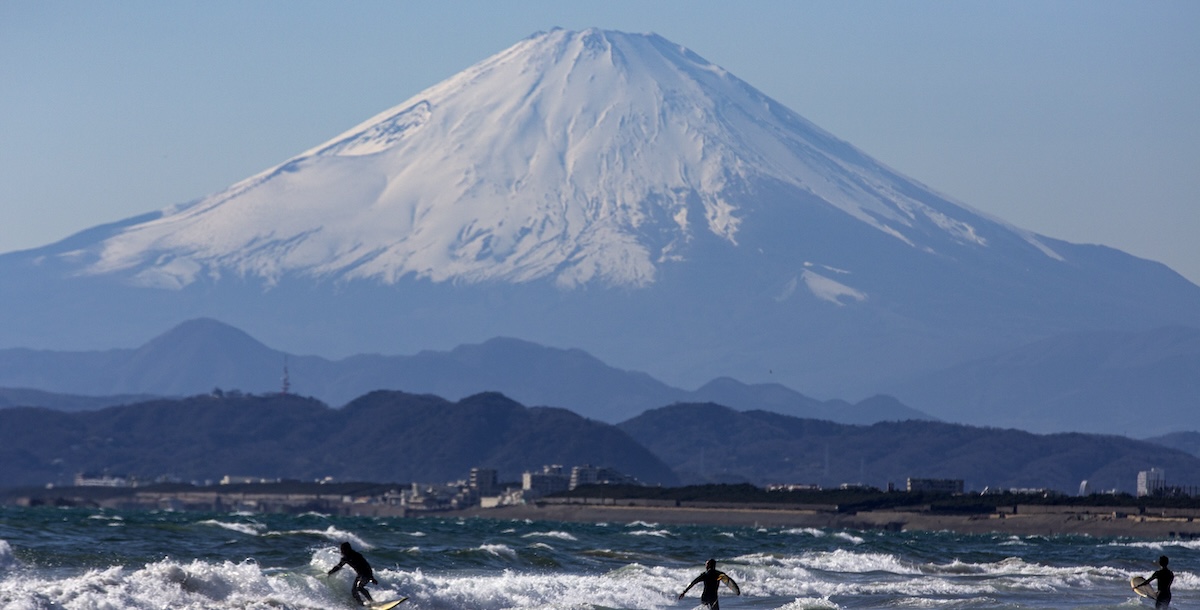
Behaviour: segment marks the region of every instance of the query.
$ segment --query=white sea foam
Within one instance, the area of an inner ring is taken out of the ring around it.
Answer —
[[[827,535],[825,531],[815,528],[790,528],[782,530],[780,533],[794,535],[807,535],[815,537],[823,537]]]
[[[116,567],[88,570],[69,575],[44,573],[27,574],[18,579],[5,579],[0,587],[0,601],[6,610],[32,610],[46,608],[94,609],[156,609],[170,607],[203,609],[284,607],[308,609],[325,608],[336,604],[334,592],[314,577],[291,574],[267,574],[254,562],[234,563],[178,562],[167,560],[145,565],[139,569]]]
[[[572,541],[578,540],[575,536],[567,532],[553,530],[555,531],[541,532],[533,532],[525,534],[521,537],[525,538],[544,537]]]
[[[481,609],[583,610],[602,606],[632,610],[689,610],[697,606],[700,592],[693,589],[683,603],[674,599],[710,557],[741,586],[741,598],[722,586],[722,606],[763,609],[832,610],[843,608],[972,608],[1013,607],[1052,610],[1068,597],[1095,608],[1138,607],[1128,587],[1129,575],[1148,575],[1161,549],[1178,564],[1175,586],[1182,600],[1200,589],[1200,576],[1188,569],[1199,563],[1189,543],[1032,540],[1020,548],[1003,546],[1008,539],[856,532],[847,538],[832,530],[823,532],[718,528],[688,529],[609,526],[607,534],[588,525],[534,523],[503,534],[509,524],[468,523],[461,532],[453,520],[422,520],[421,547],[412,547],[414,522],[372,525],[370,531],[377,550],[369,555],[379,581],[369,588],[377,600],[411,595],[409,610]],[[47,533],[41,511],[26,526],[0,523],[0,610],[160,610],[165,607],[198,610],[309,610],[349,607],[352,572],[324,575],[340,559],[336,542],[350,536],[353,520],[335,520],[341,529],[303,530],[312,520],[287,521],[287,517],[260,518],[271,527],[296,531],[264,532],[261,536],[285,536],[277,540],[237,537],[230,546],[226,526],[256,521],[222,516],[205,523],[208,527],[184,527],[177,545],[172,530],[159,528],[160,520],[195,525],[202,519],[171,515],[144,521],[125,515],[125,529],[111,530],[108,519],[70,519],[71,528],[88,527],[93,538],[80,538],[76,530]],[[166,559],[145,563],[144,554],[162,548],[184,553],[191,545],[208,560]],[[240,560],[265,544],[289,551],[262,556],[263,564]],[[586,549],[555,532],[589,540]],[[551,558],[562,567],[544,567],[539,559]]]
[[[0,539],[0,570],[6,570],[16,566],[17,565],[17,561],[13,554],[10,544],[5,540]]]
[[[626,527],[632,528],[635,527],[652,528],[656,528],[660,525],[657,523],[649,523],[644,521],[636,520],[638,521],[633,521],[626,524]]]
[[[232,523],[212,519],[198,522],[203,525],[210,525],[219,527],[251,536],[257,536],[266,530],[266,526],[259,523]]]
[[[890,554],[880,553],[858,553],[841,549],[828,552],[817,552],[805,553],[797,557],[788,559],[805,567],[828,571],[846,573],[886,572],[894,574],[916,574],[921,572],[917,567]]]
[[[362,550],[375,548],[374,546],[358,536],[352,533],[337,528],[333,526],[330,526],[324,530],[307,529],[276,532],[274,530],[263,535],[272,536],[303,535],[322,537],[339,543],[344,542],[350,542],[355,549]]]
[[[628,535],[635,536],[652,536],[666,538],[671,536],[671,531],[660,529],[658,530],[639,530],[627,532]]]
[[[779,610],[840,610],[842,607],[826,598],[797,598],[796,600],[781,607]]]
[[[681,588],[682,574],[671,570],[636,566],[618,575],[610,574],[598,575],[530,573],[508,571],[468,576],[454,576],[420,572],[392,572],[385,570],[383,580],[394,582],[397,588],[415,599],[437,599],[437,607],[458,607],[490,609],[515,608],[541,609],[602,607],[619,608],[665,608],[677,606],[675,598]]]
[[[1200,540],[1143,540],[1140,541],[1112,542],[1112,546],[1150,549],[1160,553],[1166,553],[1170,548],[1200,550]],[[1153,561],[1158,558],[1152,558]]]
[[[889,579],[843,582],[836,584],[825,592],[829,596],[883,596],[916,599],[935,597],[956,599],[960,605],[963,598],[977,598],[996,594],[998,590],[993,582],[981,581],[963,581],[940,578],[929,577],[918,579]]]
[[[503,544],[484,544],[476,548],[496,556],[515,557],[516,555],[515,551],[507,545]]]
[[[1123,587],[1128,576],[1115,568],[1080,566],[1048,566],[1015,558],[979,564],[954,560],[944,564],[920,564],[879,553],[859,553],[844,550],[786,555],[759,553],[722,560],[719,566],[742,585],[743,597],[730,605],[795,610],[837,610],[847,598],[890,597],[889,607],[918,608],[963,607],[963,600],[975,599],[975,607],[996,607],[1014,589],[1052,594],[1061,586],[1071,590],[1101,590]],[[349,577],[325,578],[322,574],[338,560],[333,546],[314,550],[310,565],[299,569],[263,568],[253,562],[158,561],[139,568],[119,567],[64,573],[60,571],[22,572],[19,577],[0,570],[0,606],[7,610],[39,610],[52,608],[114,610],[143,610],[178,607],[200,610],[328,609],[348,604]],[[690,593],[687,603],[675,602],[675,597],[701,568],[641,564],[631,561],[606,573],[573,573],[515,570],[427,572],[377,566],[378,585],[370,587],[376,600],[411,595],[414,610],[464,607],[484,610],[606,607],[648,610],[693,608],[698,601],[698,591]],[[1180,572],[1176,582],[1180,591],[1200,589],[1200,581],[1192,573]],[[514,551],[502,544],[485,544],[473,550],[511,557]],[[0,565],[13,551],[0,540]],[[755,600],[775,600],[767,607]]]
[[[833,535],[836,537],[850,542],[854,544],[862,544],[865,540],[861,537],[844,532],[838,532]]]

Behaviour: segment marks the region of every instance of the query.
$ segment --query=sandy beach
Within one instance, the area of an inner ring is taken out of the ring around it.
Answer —
[[[976,515],[949,515],[918,511],[867,511],[847,513],[813,510],[664,507],[543,503],[489,508],[477,508],[458,512],[463,515],[502,519],[523,519],[574,522],[650,523],[778,527],[805,527],[862,530],[883,529],[894,531],[950,531],[968,534],[996,533],[1025,536],[1084,535],[1100,537],[1169,538],[1200,538],[1200,523],[1187,511],[1160,511],[1137,514],[1136,509],[1095,507],[1016,506],[1010,511]]]

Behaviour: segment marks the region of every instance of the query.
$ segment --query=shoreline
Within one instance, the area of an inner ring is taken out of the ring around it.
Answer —
[[[1200,508],[1043,504],[1005,504],[978,512],[954,512],[925,505],[859,511],[842,509],[834,504],[778,504],[602,498],[546,498],[527,504],[450,509],[422,510],[404,505],[392,486],[350,484],[267,489],[255,485],[222,487],[148,490],[85,488],[23,491],[0,496],[0,503],[21,506],[73,506],[129,510],[202,511],[267,513],[310,511],[333,515],[369,517],[468,518],[596,523],[601,522],[748,527],[782,527],[857,530],[916,531],[944,531],[976,535],[1054,536],[1074,535],[1152,539],[1200,539]]]
[[[791,527],[862,530],[913,531],[946,531],[963,534],[996,534],[1029,536],[1083,535],[1097,537],[1109,537],[1191,539],[1200,537],[1200,522],[1190,515],[1148,514],[1129,514],[1118,509],[1097,508],[1048,510],[1044,507],[1016,506],[1013,511],[973,515],[932,513],[915,511],[878,510],[847,513],[835,513],[826,511],[752,508],[711,508],[562,504],[541,504],[464,509],[451,514],[481,518],[573,522],[660,523],[664,524],[754,527]]]

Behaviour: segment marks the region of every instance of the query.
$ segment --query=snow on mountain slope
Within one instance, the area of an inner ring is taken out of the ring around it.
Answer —
[[[980,226],[999,223],[938,197],[913,196],[919,188],[701,57],[658,36],[591,30],[577,32],[554,30],[531,37],[309,151],[220,192],[128,228],[70,257],[87,262],[85,274],[121,273],[138,285],[177,289],[203,278],[259,278],[270,285],[288,274],[338,280],[369,279],[391,284],[408,275],[433,281],[522,283],[545,278],[566,289],[591,283],[637,287],[653,283],[662,265],[689,259],[698,235],[709,234],[728,247],[761,245],[739,243],[739,225],[752,215],[766,213],[755,199],[756,188],[768,181],[807,194],[915,249],[936,253],[948,243],[988,247]],[[836,303],[865,294],[811,270],[801,280],[817,296]],[[1058,256],[1029,232],[1019,236],[1052,258]]]

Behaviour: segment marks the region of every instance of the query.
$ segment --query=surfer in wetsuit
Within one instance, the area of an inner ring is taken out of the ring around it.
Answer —
[[[1151,576],[1146,579],[1146,583],[1157,580],[1158,584],[1157,594],[1155,597],[1155,609],[1161,609],[1168,608],[1172,597],[1171,590],[1171,586],[1173,582],[1174,574],[1167,566],[1169,561],[1168,557],[1164,555],[1159,558],[1160,569],[1156,570]]]
[[[705,571],[698,576],[679,594],[678,599],[682,600],[689,590],[695,585],[702,582],[704,586],[702,591],[701,602],[712,610],[719,610],[718,595],[719,585],[723,580],[728,582],[730,587],[736,594],[740,595],[740,590],[736,583],[725,573],[716,569],[716,559],[709,559],[705,565]]]
[[[349,565],[357,573],[351,591],[352,596],[359,605],[365,605],[373,600],[369,592],[365,587],[367,583],[379,584],[373,575],[373,570],[363,555],[352,548],[349,542],[343,542],[340,546],[342,560],[327,573],[331,575],[337,572],[345,565]],[[363,597],[367,599],[365,603]]]

